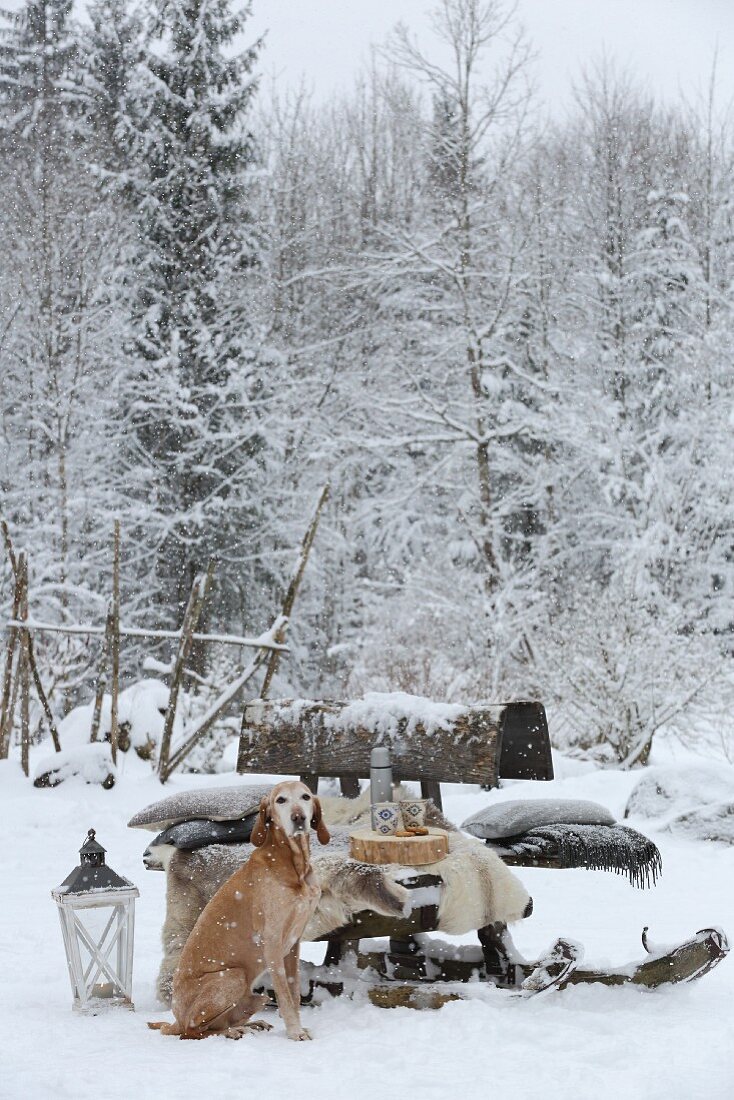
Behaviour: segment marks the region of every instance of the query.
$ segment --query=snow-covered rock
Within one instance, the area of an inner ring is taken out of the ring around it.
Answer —
[[[696,765],[681,765],[656,767],[646,770],[632,792],[627,803],[624,816],[638,816],[648,818],[655,818],[674,813],[684,813],[712,803],[727,800],[734,801],[734,768],[727,765],[702,764]]]
[[[697,810],[693,810],[676,816],[664,826],[663,831],[686,836],[690,839],[711,841],[734,845],[734,798],[727,801],[706,805]]]
[[[701,764],[652,768],[645,773],[631,793],[625,811],[625,817],[638,816],[650,819],[659,819],[659,827],[665,832],[680,834],[689,838],[734,844],[734,768],[726,764],[710,765]]]

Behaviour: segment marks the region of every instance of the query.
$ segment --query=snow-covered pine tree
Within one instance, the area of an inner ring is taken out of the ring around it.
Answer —
[[[20,513],[46,530],[45,546],[52,546],[57,581],[67,580],[70,552],[70,423],[77,411],[81,367],[78,354],[84,278],[78,252],[80,211],[89,209],[90,195],[78,157],[82,136],[82,92],[76,67],[77,43],[69,19],[71,0],[29,0],[19,12],[5,14],[0,43],[0,147],[2,151],[2,229],[8,308],[15,316],[4,341],[5,385],[17,385],[15,409],[25,411],[8,440],[24,454],[25,462],[12,474]],[[8,508],[12,520],[17,508]]]
[[[142,11],[127,0],[96,0],[88,8],[89,25],[84,27],[82,62],[85,72],[84,80],[88,128],[96,137],[96,157],[99,168],[110,166],[118,171],[124,166],[126,151],[120,122],[128,85],[135,67],[144,55],[144,21]]]
[[[89,170],[77,30],[71,22],[68,0],[29,0],[21,10],[5,17],[0,46],[0,312],[9,321],[3,325],[0,358],[3,406],[0,507],[18,544],[29,547],[32,612],[43,615],[85,617],[100,609],[99,574],[109,566],[109,499],[102,471],[110,465],[111,388],[110,247],[115,230],[102,206]],[[53,638],[38,641],[37,653],[43,672],[53,664],[52,687],[71,692],[76,676],[90,665],[85,645]]]
[[[128,478],[137,504],[140,541],[152,551],[148,588],[163,617],[178,619],[195,576],[213,556],[221,560],[219,593],[229,611],[240,610],[242,576],[236,575],[244,557],[255,558],[264,487],[269,477],[268,454],[274,444],[271,432],[274,363],[259,344],[254,294],[247,277],[258,260],[258,245],[249,214],[247,188],[254,161],[253,141],[246,122],[256,85],[253,73],[261,42],[235,53],[234,42],[243,31],[249,5],[239,14],[232,11],[230,0],[155,0],[150,18],[150,45],[128,88],[119,132],[129,142],[129,165],[122,174],[137,216],[139,247],[136,258],[124,412],[129,427]]]
[[[632,331],[637,357],[647,385],[638,386],[646,405],[644,416],[662,407],[676,412],[687,399],[687,379],[675,370],[676,362],[690,364],[703,337],[705,288],[699,257],[688,228],[688,197],[686,193],[660,184],[648,193],[645,224],[636,237],[631,280],[635,305]]]
[[[3,110],[2,134],[7,138],[22,137],[40,163],[39,168],[48,167],[68,150],[69,122],[80,114],[81,94],[74,68],[77,55],[77,41],[69,19],[73,0],[26,0],[25,6],[14,12],[2,12],[4,23],[0,40],[0,100]]]

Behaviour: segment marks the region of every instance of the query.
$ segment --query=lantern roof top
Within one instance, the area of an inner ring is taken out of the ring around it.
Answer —
[[[86,839],[79,851],[82,862],[85,862],[85,856],[90,856],[97,855],[102,857],[102,861],[104,864],[104,857],[106,850],[96,839],[96,831],[93,829],[89,829]]]
[[[74,868],[54,893],[63,894],[83,894],[95,891],[128,890],[134,887],[130,881],[117,873],[105,863],[105,849],[95,838],[95,830],[90,829],[86,839],[80,850],[80,865]]]

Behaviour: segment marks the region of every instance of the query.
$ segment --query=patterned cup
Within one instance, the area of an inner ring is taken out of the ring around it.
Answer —
[[[372,805],[371,810],[372,830],[384,836],[394,835],[399,827],[400,819],[400,811],[397,802],[380,802]]]
[[[423,799],[400,800],[399,806],[404,828],[412,825],[421,826],[425,826],[426,822],[426,818],[427,800]]]

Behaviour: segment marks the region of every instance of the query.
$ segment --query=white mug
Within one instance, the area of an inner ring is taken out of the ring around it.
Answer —
[[[425,826],[426,823],[427,799],[406,799],[400,801],[399,805],[404,827],[412,826]]]
[[[397,802],[379,802],[371,805],[371,818],[373,831],[385,836],[394,835],[399,827],[400,817],[400,810]]]

